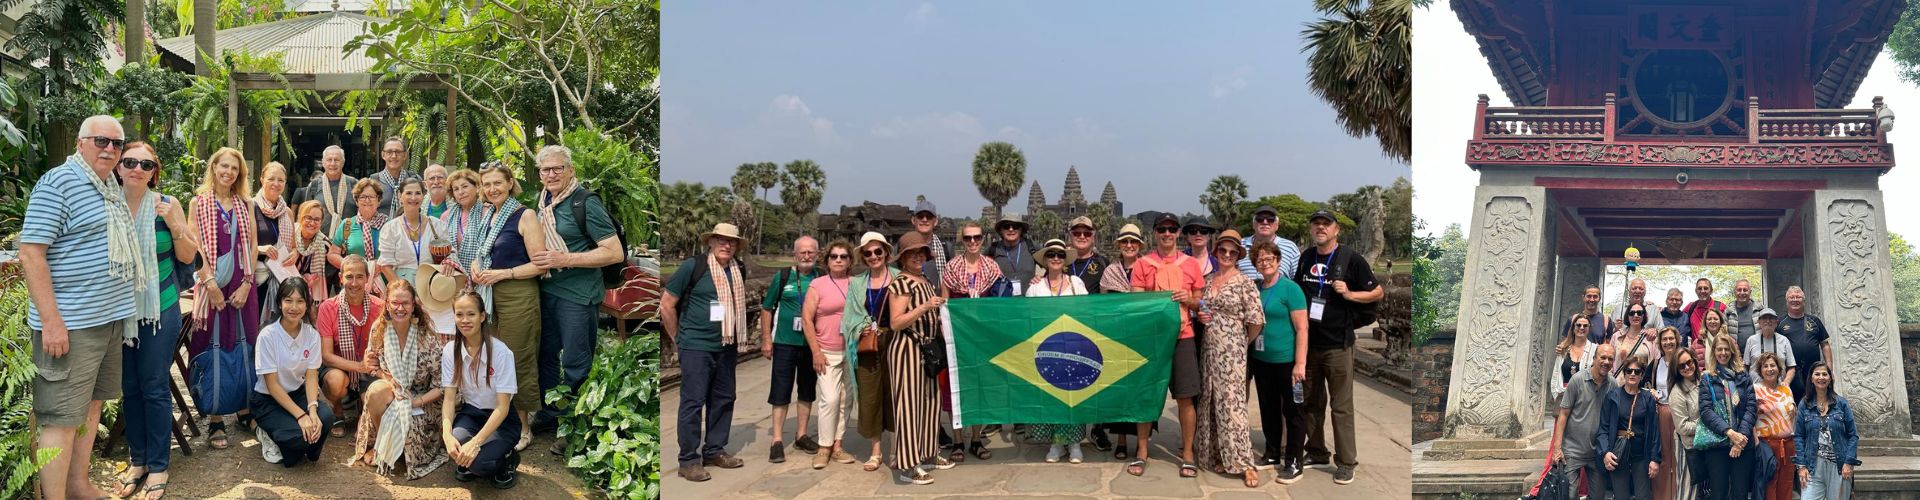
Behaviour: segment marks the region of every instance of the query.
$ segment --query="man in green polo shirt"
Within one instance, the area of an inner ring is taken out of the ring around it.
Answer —
[[[547,229],[547,250],[531,257],[532,263],[550,270],[541,282],[541,333],[538,357],[539,386],[543,394],[562,383],[577,390],[589,373],[597,340],[599,309],[605,290],[599,268],[620,262],[625,256],[609,212],[601,199],[577,181],[570,151],[563,146],[551,145],[540,150],[536,157],[542,189],[538,194],[537,212]],[[575,203],[583,203],[585,221],[578,220],[575,211]],[[564,440],[556,440],[555,451],[564,449]],[[555,411],[549,408],[540,412],[551,417]]]
[[[682,263],[666,284],[660,310],[666,335],[678,349],[682,378],[678,416],[679,476],[690,481],[701,482],[711,479],[706,466],[733,469],[743,467],[743,462],[724,450],[729,439],[735,394],[736,345],[748,334],[745,316],[746,296],[744,267],[733,257],[743,241],[736,226],[721,222],[701,237],[707,244],[708,254],[695,256]]]
[[[810,236],[801,236],[793,244],[794,266],[777,274],[764,295],[760,325],[762,353],[772,364],[772,383],[768,403],[772,408],[770,461],[777,464],[785,461],[782,433],[788,406],[794,393],[798,392],[797,420],[795,448],[810,454],[817,453],[820,448],[813,437],[807,434],[811,406],[815,400],[816,374],[813,370],[812,353],[805,339],[801,323],[801,306],[811,281],[822,274],[815,265],[820,251],[816,240]]]

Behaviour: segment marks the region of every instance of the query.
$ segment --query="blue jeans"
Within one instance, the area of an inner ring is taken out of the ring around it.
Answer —
[[[513,471],[517,463],[513,447],[520,438],[521,425],[517,412],[509,411],[506,417],[489,438],[483,442],[477,456],[468,471],[477,476],[491,478],[504,472]],[[455,441],[463,445],[475,437],[492,415],[492,410],[484,410],[462,401],[458,406],[452,432]]]
[[[122,389],[124,396],[122,416],[125,420],[125,434],[130,453],[130,466],[146,467],[149,472],[164,472],[169,468],[173,410],[170,387],[171,375],[170,366],[178,345],[182,321],[178,306],[162,311],[157,325],[141,325],[137,347],[122,346]]]
[[[598,305],[582,305],[558,298],[554,295],[541,293],[542,322],[538,365],[539,388],[543,394],[562,383],[577,390],[589,374],[597,345]]]
[[[737,355],[732,346],[724,346],[720,353],[679,348],[682,377],[681,398],[678,416],[679,463],[682,467],[699,463],[703,458],[723,453],[729,437],[735,394],[735,372]]]

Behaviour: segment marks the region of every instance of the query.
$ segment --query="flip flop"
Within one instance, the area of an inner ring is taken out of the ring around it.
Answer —
[[[141,491],[142,500],[158,500],[165,497],[167,483],[157,483],[159,484],[147,485]],[[153,493],[159,491],[159,496],[154,496]]]
[[[1114,453],[1113,455],[1115,460],[1126,460],[1130,455],[1128,448],[1124,445],[1119,445],[1114,448]]]
[[[1126,466],[1127,473],[1137,477],[1144,474],[1146,467],[1146,461],[1144,460],[1136,459],[1129,462]]]
[[[139,485],[144,482],[151,472],[144,472],[137,477],[133,478],[122,477],[118,479],[119,486],[115,488],[114,493],[118,496],[125,496],[129,497],[133,495],[141,492]],[[128,493],[122,494],[121,491],[129,489],[127,487],[133,487]]]
[[[1199,470],[1196,466],[1189,462],[1183,460],[1180,464],[1180,477],[1185,478],[1193,478],[1197,477]]]

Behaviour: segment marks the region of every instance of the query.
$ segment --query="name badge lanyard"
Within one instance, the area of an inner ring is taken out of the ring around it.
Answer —
[[[1324,300],[1325,295],[1324,291],[1327,281],[1327,276],[1332,272],[1331,261],[1338,251],[1338,247],[1326,257],[1323,263],[1323,269],[1321,275],[1318,279],[1318,285],[1316,289],[1316,294]]]
[[[421,245],[418,239],[409,238],[411,246],[416,257],[415,262],[418,263],[421,261]],[[413,225],[402,216],[401,219],[407,233],[412,235],[414,231]],[[423,224],[425,221],[425,214],[422,214]]]

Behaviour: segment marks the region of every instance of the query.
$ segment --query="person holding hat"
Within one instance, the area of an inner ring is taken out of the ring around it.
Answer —
[[[895,433],[891,467],[899,480],[923,485],[932,483],[932,476],[926,469],[951,469],[955,464],[939,454],[937,438],[940,394],[935,385],[936,378],[923,365],[924,349],[942,343],[940,311],[947,298],[936,295],[936,287],[921,274],[922,266],[931,256],[927,241],[920,233],[907,233],[900,238],[900,249],[895,258],[901,273],[887,285],[885,293],[890,299],[885,313],[896,328],[885,349],[891,412]]]
[[[893,248],[880,233],[866,232],[860,239],[853,256],[865,266],[862,273],[853,276],[850,282],[840,324],[841,335],[846,341],[844,356],[854,367],[854,384],[857,394],[859,433],[871,442],[871,452],[862,469],[870,472],[879,470],[882,462],[881,445],[885,431],[896,429],[886,406],[888,374],[886,370],[884,349],[892,335],[893,316],[888,306],[891,282],[899,276],[899,270],[887,265]]]
[[[700,237],[708,246],[708,252],[685,260],[667,282],[660,309],[664,330],[678,350],[682,374],[682,395],[678,411],[679,476],[690,481],[701,482],[711,479],[706,466],[734,469],[742,467],[744,462],[725,451],[732,422],[737,355],[734,345],[749,334],[745,311],[747,298],[745,267],[733,257],[743,241],[733,224],[719,223]]]
[[[1178,251],[1181,228],[1179,219],[1171,214],[1162,214],[1154,223],[1156,250],[1139,258],[1132,266],[1131,289],[1136,292],[1153,291],[1171,292],[1172,300],[1180,305],[1181,326],[1176,337],[1169,388],[1170,395],[1176,400],[1181,427],[1180,476],[1186,478],[1198,477],[1198,468],[1193,465],[1193,444],[1196,418],[1194,400],[1202,390],[1200,363],[1193,314],[1199,307],[1199,293],[1206,286],[1201,261]],[[1136,458],[1127,464],[1127,472],[1138,477],[1144,474],[1153,421],[1135,424],[1140,441]]]
[[[772,441],[768,459],[773,463],[785,462],[783,429],[788,407],[797,391],[798,398],[795,448],[808,453],[818,453],[819,446],[807,432],[811,408],[815,400],[816,373],[811,367],[812,355],[803,336],[802,302],[812,281],[822,274],[815,264],[819,251],[818,241],[810,236],[802,235],[793,242],[792,249],[795,265],[779,273],[769,284],[763,299],[759,325],[762,355],[772,362],[771,387],[767,402],[772,407],[773,425],[768,427]]]
[[[1028,283],[1025,297],[1052,297],[1086,295],[1088,291],[1080,277],[1069,273],[1067,263],[1078,260],[1077,251],[1069,248],[1060,240],[1054,239],[1046,242],[1041,249],[1033,254],[1034,261],[1042,263],[1044,272]],[[1033,424],[1028,433],[1052,444],[1044,460],[1049,463],[1059,462],[1063,452],[1070,448],[1069,462],[1077,464],[1085,459],[1079,444],[1085,433],[1084,426],[1079,424]]]
[[[1755,334],[1746,340],[1743,350],[1748,366],[1757,366],[1757,360],[1762,354],[1773,353],[1780,359],[1784,381],[1793,381],[1796,374],[1797,362],[1791,341],[1784,335],[1777,332],[1778,316],[1772,309],[1762,307],[1754,316]]]
[[[451,340],[456,332],[453,302],[468,286],[466,276],[458,273],[446,265],[436,264],[420,264],[414,273],[419,284],[419,301],[423,310],[429,315],[431,325],[436,332],[443,335],[443,339]]]
[[[921,200],[915,206],[911,222],[916,232],[926,239],[931,256],[925,264],[922,273],[928,281],[937,287],[943,284],[943,273],[948,262],[951,251],[935,232],[940,222],[934,204],[929,201]]]
[[[1370,266],[1357,251],[1341,251],[1338,242],[1340,227],[1333,213],[1322,209],[1309,216],[1309,231],[1314,246],[1311,253],[1304,253],[1296,271],[1296,280],[1309,300],[1309,343],[1306,394],[1308,439],[1306,468],[1335,465],[1334,480],[1336,484],[1350,484],[1354,479],[1354,468],[1358,466],[1352,396],[1354,335],[1355,319],[1367,304],[1379,301],[1384,295],[1384,289],[1378,287]],[[1324,429],[1329,404],[1332,408],[1335,448],[1330,454],[1326,445]]]
[[[1292,240],[1278,237],[1277,233],[1278,225],[1277,210],[1269,205],[1264,205],[1256,209],[1252,217],[1254,233],[1242,239],[1242,247],[1250,249],[1262,242],[1273,243],[1280,252],[1281,258],[1279,270],[1284,279],[1291,280],[1298,261],[1299,249]],[[1263,283],[1265,279],[1257,269],[1257,265],[1249,257],[1238,261],[1237,266],[1241,272],[1256,283]]]
[[[507,344],[514,355],[517,381],[521,386],[513,400],[523,429],[514,450],[525,450],[533,437],[531,413],[543,406],[538,375],[542,329],[540,324],[543,311],[540,276],[544,274],[544,268],[533,262],[532,257],[549,249],[547,238],[540,236],[547,230],[540,217],[513,198],[521,189],[507,168],[497,167],[481,172],[482,194],[490,209],[482,219],[479,255],[467,268],[472,281],[491,309],[496,338]]]
[[[1249,349],[1257,342],[1266,321],[1258,288],[1235,267],[1220,265],[1209,280],[1201,299],[1200,320],[1206,324],[1202,365],[1207,386],[1200,396],[1197,414],[1195,446],[1202,466],[1217,473],[1242,476],[1244,485],[1251,488],[1259,486],[1260,478],[1253,455],[1248,418],[1247,370]],[[1227,229],[1214,238],[1214,257],[1221,262],[1236,262],[1245,256],[1241,235],[1233,229]]]
[[[1213,241],[1213,236],[1218,230],[1206,218],[1197,216],[1186,219],[1182,228],[1182,232],[1188,247],[1186,251],[1188,255],[1201,261],[1203,274],[1209,277],[1213,276],[1221,263],[1213,256],[1209,249]]]
[[[1029,259],[1031,251],[1025,235],[1030,226],[1017,214],[1004,214],[994,227],[999,239],[985,250],[986,255],[993,258],[1000,268],[1000,274],[1007,280],[1009,288],[1004,295],[1011,296],[1022,295],[1024,285],[1032,279],[1038,264]]]
[[[1076,258],[1067,264],[1068,275],[1074,276],[1084,283],[1098,284],[1109,265],[1109,259],[1100,253],[1095,245],[1096,230],[1091,219],[1085,216],[1079,216],[1070,221],[1068,225],[1070,244]],[[1088,293],[1102,293],[1098,286],[1087,288]],[[1105,450],[1106,446],[1095,446],[1099,449]],[[1104,438],[1104,434],[1097,437]]]
[[[948,299],[967,299],[989,296],[994,284],[1001,279],[1000,268],[994,261],[984,258],[981,252],[986,245],[984,230],[978,223],[967,222],[962,224],[957,236],[962,253],[950,262],[942,278],[942,284]],[[982,460],[990,459],[992,454],[983,441],[980,427],[973,426],[958,431],[959,438],[949,449],[949,460],[957,462],[964,460],[967,452]],[[947,409],[951,408],[951,394],[945,394]],[[951,391],[947,384],[941,384],[942,391]]]

